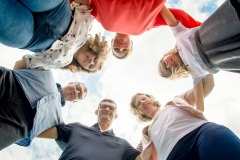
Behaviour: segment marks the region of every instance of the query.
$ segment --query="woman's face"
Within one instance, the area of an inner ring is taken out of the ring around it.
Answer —
[[[145,95],[137,95],[135,101],[135,103],[134,104],[139,113],[145,115],[149,117],[153,117],[155,113],[158,108],[154,105],[154,101],[152,99]]]
[[[174,70],[178,68],[179,66],[183,64],[183,63],[180,56],[176,53],[177,54],[170,54],[168,53],[164,55],[162,59],[159,63],[159,71],[160,71],[162,76],[166,76],[167,77],[171,75],[172,74],[172,70]]]
[[[95,53],[90,49],[84,50],[82,49],[81,51],[81,49],[77,51],[75,58],[80,65],[80,66],[89,71],[94,71],[98,70],[99,66],[98,58],[97,57],[96,53]]]

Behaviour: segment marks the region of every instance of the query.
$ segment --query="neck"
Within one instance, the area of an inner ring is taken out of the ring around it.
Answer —
[[[111,123],[109,122],[103,121],[99,121],[98,124],[101,132],[109,131],[110,129]]]
[[[156,109],[151,116],[151,118],[155,119],[156,117],[159,113],[160,111],[161,113],[161,109],[159,107],[157,108]]]

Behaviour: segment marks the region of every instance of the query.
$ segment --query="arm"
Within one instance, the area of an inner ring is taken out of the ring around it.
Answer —
[[[179,9],[171,8],[169,8],[170,11],[177,20],[182,23],[185,27],[189,28],[193,28],[202,25],[200,24],[202,23],[197,21],[184,11]],[[156,20],[152,27],[153,28],[155,28],[163,25],[167,25],[167,24],[161,15],[161,14],[160,12],[159,16],[156,17]]]
[[[166,6],[163,6],[162,11],[161,9],[160,13],[162,17],[168,25],[172,27],[177,26],[178,22],[174,16],[169,10]]]
[[[140,153],[135,159],[136,160],[142,160],[141,155]]]
[[[202,102],[199,103],[199,101],[201,98],[202,96],[202,99],[209,95],[214,87],[214,79],[212,74],[208,74],[205,79],[204,78],[201,82],[202,84],[197,85],[196,88],[191,89],[192,90],[187,91],[184,95],[185,100],[191,105],[196,105],[194,104],[198,105],[196,103],[198,103],[201,105]],[[195,89],[196,89],[195,94],[194,91]],[[196,90],[199,89],[200,88],[200,90]],[[204,110],[204,108],[201,109]]]
[[[38,138],[42,138],[57,139],[58,138],[58,134],[57,129],[56,127],[51,127],[53,128],[50,128],[44,131],[38,135]]]
[[[27,66],[26,62],[27,64],[26,59],[24,56],[21,60],[16,61],[13,69],[16,70],[22,69],[26,69],[27,67]]]
[[[203,83],[201,80],[195,87],[194,85],[193,93],[194,91],[195,103],[196,109],[203,112],[204,110],[204,94],[203,87]]]

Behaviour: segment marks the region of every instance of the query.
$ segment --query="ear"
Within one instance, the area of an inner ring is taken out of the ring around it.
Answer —
[[[98,115],[99,109],[97,109],[96,111],[95,109],[95,114]]]
[[[114,119],[117,119],[118,118],[118,114],[116,112]]]

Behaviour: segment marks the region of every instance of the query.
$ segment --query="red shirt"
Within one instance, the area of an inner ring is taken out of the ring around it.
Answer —
[[[167,25],[159,13],[163,6],[166,0],[91,0],[91,7],[93,8],[92,15],[101,23],[105,30],[109,31],[114,32],[122,33],[132,35],[138,35],[152,28],[158,27],[162,25]],[[201,23],[196,21],[189,15],[185,12],[181,10],[175,9],[169,9],[173,14],[185,27],[192,28],[200,25]]]

